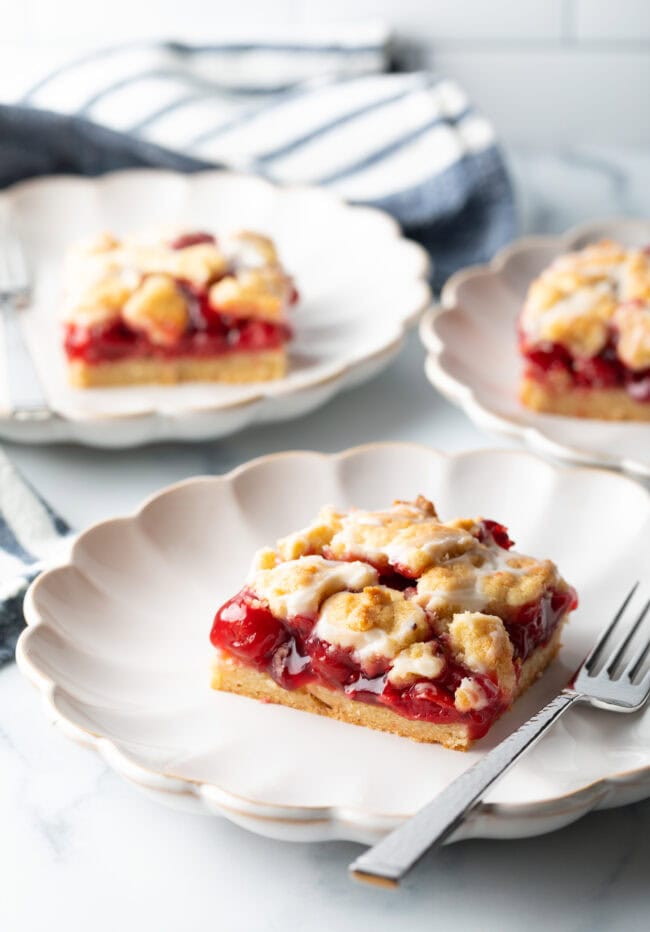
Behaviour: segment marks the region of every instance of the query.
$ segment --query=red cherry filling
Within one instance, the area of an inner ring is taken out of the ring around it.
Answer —
[[[171,241],[170,248],[177,250],[200,244],[216,244],[216,239],[212,234],[205,232],[198,231],[184,234],[183,234]]]
[[[566,591],[556,590],[545,593],[539,601],[529,603],[519,608],[513,616],[504,622],[507,632],[513,644],[515,658],[524,662],[536,648],[548,642],[561,618],[568,612],[576,608],[578,603],[576,591],[570,588]]]
[[[546,342],[532,346],[527,345],[524,338],[520,337],[521,351],[527,362],[526,373],[528,377],[544,382],[555,373],[563,373],[574,387],[584,389],[601,389],[624,388],[635,401],[650,402],[650,369],[635,371],[628,368],[619,358],[616,351],[616,339],[614,334],[604,349],[595,357],[574,357],[562,345]]]
[[[445,653],[446,662],[441,676],[434,681],[424,680],[402,687],[394,686],[386,676],[390,663],[380,660],[371,668],[362,668],[351,651],[324,641],[313,635],[315,619],[302,616],[283,621],[279,619],[248,590],[244,589],[224,604],[215,617],[211,633],[212,644],[258,670],[266,673],[286,689],[298,688],[312,682],[331,688],[340,689],[356,700],[388,706],[408,718],[438,723],[468,722],[474,737],[482,737],[507,704],[497,685],[488,677],[473,673],[457,662],[445,651],[444,636],[436,640],[438,649]],[[549,640],[561,617],[577,604],[575,591],[556,591],[546,593],[540,601],[522,607],[506,624],[517,658],[522,662],[536,648]],[[461,714],[455,707],[454,694],[464,676],[477,678],[487,699],[483,709]]]
[[[321,553],[327,559],[349,562],[363,562],[373,567],[379,575],[380,584],[402,591],[412,586],[418,574],[408,567],[398,563],[389,563],[387,558],[372,560],[363,554],[348,553],[336,556],[332,552],[331,547],[323,546]]]
[[[360,701],[385,705],[410,718],[441,723],[465,721],[470,725],[474,737],[483,736],[505,705],[499,689],[488,677],[478,676],[487,698],[486,707],[479,712],[459,713],[454,704],[454,693],[464,676],[470,675],[468,670],[448,658],[442,676],[434,682],[424,681],[400,688],[389,682],[386,675],[388,663],[378,664],[375,670],[363,670],[349,649],[344,649],[324,641],[308,633],[314,624],[314,619],[298,618],[286,623],[278,619],[246,589],[227,602],[216,615],[211,634],[211,643],[256,669],[267,673],[284,688],[293,689],[314,682],[329,688],[342,689],[350,697]]]
[[[573,363],[573,375],[574,381],[577,386],[589,388],[614,388],[625,384],[625,365],[617,358],[614,346],[608,346],[597,356],[585,358],[574,358]]]
[[[454,693],[464,675],[468,675],[468,671],[453,663],[448,663],[449,674],[435,681],[420,681],[400,691],[387,682],[385,690],[385,703],[406,717],[411,719],[436,722],[442,724],[464,721],[470,725],[472,736],[478,738],[484,736],[495,719],[504,711],[505,703],[499,687],[488,677],[480,674],[472,673],[472,678],[477,681],[487,700],[483,709],[463,713],[459,713],[454,704]]]
[[[162,346],[152,343],[144,333],[134,331],[121,321],[90,327],[81,326],[70,323],[66,325],[64,346],[68,359],[81,359],[88,363],[99,363],[144,356],[161,358],[200,357],[219,355],[235,351],[259,351],[279,348],[290,339],[291,329],[286,325],[251,319],[233,319],[199,307],[198,311],[199,317],[193,312],[190,326],[177,342],[170,346]]]
[[[555,371],[572,371],[572,358],[570,353],[560,344],[545,342],[529,348],[522,339],[521,346],[522,353],[528,361],[532,371],[537,372],[542,375]]]
[[[257,668],[263,668],[269,661],[277,649],[289,639],[289,634],[285,626],[251,595],[247,593],[241,593],[225,603],[219,611],[215,619],[211,634],[212,644],[225,647],[234,655],[240,657]]]
[[[488,519],[484,519],[480,522],[478,539],[483,543],[492,541],[503,549],[508,550],[514,545],[514,541],[509,538],[508,529],[502,524]]]

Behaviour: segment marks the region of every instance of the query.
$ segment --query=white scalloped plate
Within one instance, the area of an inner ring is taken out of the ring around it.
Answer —
[[[450,457],[414,444],[381,444],[353,449],[334,457],[300,451],[257,459],[224,476],[188,480],[157,494],[134,514],[100,523],[78,537],[68,564],[45,573],[32,586],[26,600],[27,628],[16,654],[21,670],[40,689],[49,715],[65,734],[97,749],[115,770],[162,801],[224,816],[256,832],[288,840],[374,839],[418,808],[550,698],[566,682],[633,578],[650,578],[650,496],[637,484],[613,472],[557,468],[525,452],[479,451]],[[305,523],[323,502],[374,507],[421,492],[431,497],[445,515],[482,513],[506,522],[522,551],[554,558],[582,596],[559,660],[473,751],[463,754],[209,689],[211,650],[208,637],[215,608],[239,587],[254,549]],[[650,711],[627,717],[575,708],[494,790],[456,836],[510,837],[548,832],[597,807],[617,805],[650,795]]]
[[[56,176],[21,182],[0,194],[0,211],[8,210],[25,245],[36,278],[32,305],[22,313],[26,336],[49,401],[58,416],[44,423],[28,423],[7,417],[7,386],[0,370],[0,436],[27,442],[70,440],[97,446],[130,446],[163,439],[203,439],[224,436],[250,424],[297,417],[321,405],[342,389],[361,383],[384,367],[399,349],[406,329],[430,302],[427,253],[418,245],[402,238],[398,226],[388,215],[374,209],[351,206],[319,188],[279,187],[255,177],[224,171],[209,171],[188,175],[166,171],[138,169],[110,173],[98,178]],[[61,258],[68,244],[78,238],[107,228],[118,233],[175,224],[226,232],[240,228],[255,229],[272,235],[302,294],[293,319],[296,336],[290,348],[291,362],[287,377],[278,381],[237,386],[200,383],[85,390],[67,386],[58,312],[61,296]]]
[[[516,345],[516,322],[529,283],[557,254],[604,237],[612,238],[630,245],[650,244],[650,221],[615,219],[584,224],[559,237],[530,237],[517,241],[499,253],[490,265],[470,267],[452,276],[443,289],[440,305],[430,310],[422,319],[420,333],[428,352],[426,371],[428,378],[446,397],[461,407],[478,426],[521,440],[537,451],[567,460],[621,469],[636,476],[650,478],[650,424],[611,422],[540,414],[524,409],[517,399],[521,363]]]

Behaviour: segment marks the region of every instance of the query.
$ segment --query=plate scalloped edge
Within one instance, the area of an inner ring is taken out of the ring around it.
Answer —
[[[398,223],[388,214],[374,207],[348,203],[331,192],[308,185],[277,184],[254,175],[223,169],[208,169],[187,175],[163,169],[132,168],[117,170],[93,177],[62,174],[20,181],[0,193],[0,211],[6,206],[9,210],[16,196],[38,190],[54,181],[69,182],[89,189],[137,174],[140,178],[164,179],[180,177],[190,183],[194,179],[202,180],[211,176],[249,183],[283,194],[313,196],[342,211],[370,218],[397,244],[417,258],[417,273],[413,278],[418,296],[403,313],[395,318],[394,334],[388,343],[372,351],[352,355],[324,373],[305,374],[294,386],[282,384],[283,380],[252,386],[246,397],[190,406],[182,411],[153,407],[129,413],[103,413],[92,416],[81,413],[55,414],[53,418],[40,423],[18,422],[0,414],[0,434],[11,440],[35,443],[66,440],[97,446],[129,446],[169,439],[205,439],[223,436],[261,420],[281,420],[303,415],[331,399],[339,391],[352,387],[372,377],[399,352],[408,331],[431,305],[432,297],[429,281],[432,261],[423,246],[404,236]],[[279,413],[278,406],[285,401],[286,414]],[[224,425],[219,427],[216,420],[222,412]],[[186,428],[178,427],[181,419],[185,420]]]
[[[564,234],[556,236],[529,236],[521,238],[501,249],[489,263],[470,266],[452,275],[443,288],[440,300],[423,314],[419,327],[420,337],[427,351],[425,373],[430,382],[449,400],[460,407],[471,420],[483,429],[523,442],[539,453],[572,463],[618,469],[630,475],[643,479],[650,479],[650,463],[602,451],[592,452],[554,440],[541,426],[527,424],[514,418],[510,419],[499,414],[487,406],[478,398],[474,389],[455,378],[443,364],[444,343],[436,331],[436,323],[444,316],[456,311],[456,293],[460,284],[472,278],[499,273],[514,256],[536,247],[551,247],[560,250],[573,248],[596,235],[598,231],[614,224],[634,229],[648,230],[648,223],[630,218],[613,218],[576,225]]]
[[[59,687],[39,666],[30,654],[30,641],[39,627],[46,624],[38,610],[36,594],[49,577],[63,567],[71,566],[75,550],[86,534],[94,529],[129,519],[138,519],[149,505],[179,488],[203,479],[230,481],[263,462],[306,453],[317,458],[340,461],[379,447],[422,449],[445,460],[459,460],[482,451],[449,454],[419,444],[394,442],[365,444],[334,454],[325,454],[312,451],[289,451],[258,457],[221,476],[195,477],[176,483],[147,498],[139,508],[127,515],[96,523],[76,538],[68,561],[44,571],[31,585],[25,599],[24,611],[27,628],[20,636],[16,651],[16,661],[21,672],[40,692],[48,719],[67,737],[98,752],[114,771],[161,802],[182,809],[219,815],[255,833],[282,840],[307,842],[342,839],[371,844],[403,821],[400,817],[338,806],[286,806],[254,801],[213,784],[154,771],[133,760],[110,739],[74,723],[61,712],[56,701]],[[508,804],[483,803],[476,807],[447,843],[470,838],[518,838],[547,833],[572,823],[593,810],[624,805],[650,797],[650,764],[595,780],[574,791],[541,802]],[[526,451],[492,450],[532,459],[552,470],[558,469]],[[594,471],[579,467],[563,468],[564,472]]]

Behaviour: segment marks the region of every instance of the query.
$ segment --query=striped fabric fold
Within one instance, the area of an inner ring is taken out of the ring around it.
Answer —
[[[208,45],[191,45],[175,42],[141,42],[104,49],[67,63],[23,92],[21,105],[77,117],[206,164],[223,165],[260,174],[276,182],[324,185],[348,200],[388,210],[409,232],[427,241],[439,266],[438,281],[463,262],[488,258],[484,244],[501,245],[514,234],[514,213],[511,189],[491,124],[476,110],[456,82],[428,72],[389,72],[389,33],[383,26],[370,23],[338,28],[302,28],[260,36],[231,33]],[[466,234],[454,224],[461,218]]]
[[[66,522],[50,508],[15,469],[4,453],[0,450],[0,665],[13,658],[17,638],[23,625],[22,604],[27,587],[45,565],[57,561],[65,552],[70,543],[71,531]]]
[[[26,89],[12,107],[0,107],[0,176],[7,184],[35,174],[69,170],[89,174],[134,164],[190,171],[217,165],[255,172],[278,182],[323,185],[349,201],[376,206],[389,212],[432,253],[436,286],[460,266],[487,259],[515,233],[515,217],[511,187],[490,123],[476,111],[457,82],[429,72],[398,73],[389,71],[389,32],[379,24],[359,24],[340,28],[303,27],[289,31],[224,33],[213,44],[191,45],[178,42],[138,42],[95,51],[65,64]],[[58,558],[69,544],[70,529],[16,473],[6,457],[0,452],[0,662],[11,657],[22,622],[22,600],[26,586],[45,564]]]

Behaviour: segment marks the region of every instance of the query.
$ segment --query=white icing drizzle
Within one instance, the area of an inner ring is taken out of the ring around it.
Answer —
[[[434,679],[440,676],[445,666],[444,657],[435,653],[431,650],[422,650],[419,656],[414,656],[409,650],[405,650],[395,657],[392,667],[388,674],[388,680],[395,684],[400,684],[408,681],[413,676],[424,679]]]
[[[496,545],[491,546],[483,545],[479,551],[484,560],[482,566],[475,566],[472,562],[472,556],[476,556],[476,550],[445,561],[443,566],[452,566],[456,564],[464,564],[470,567],[472,571],[469,580],[465,585],[446,588],[441,586],[432,591],[421,591],[418,585],[418,594],[416,598],[419,604],[428,611],[434,612],[451,604],[461,604],[465,610],[479,612],[483,610],[487,604],[488,600],[482,589],[482,579],[498,572],[505,572],[517,576],[525,575],[531,567],[512,567],[508,562],[522,556],[513,550],[506,551]]]
[[[617,305],[629,299],[633,273],[631,262],[638,254],[634,249],[618,255],[597,254],[593,251],[598,247],[588,247],[580,252],[567,254],[556,259],[537,279],[537,283],[545,283],[552,288],[557,275],[561,283],[561,275],[578,275],[584,283],[569,293],[565,293],[549,307],[540,302],[535,290],[531,290],[524,305],[521,317],[521,325],[528,338],[535,343],[547,339],[547,333],[552,333],[557,322],[587,316],[601,301],[603,296],[610,295]]]
[[[259,269],[270,264],[259,244],[255,243],[255,237],[250,238],[246,235],[236,234],[229,234],[219,239],[219,247],[227,259],[229,263],[236,271],[244,269]]]
[[[587,285],[577,289],[556,302],[545,310],[527,304],[524,310],[522,321],[525,327],[527,335],[535,339],[544,338],[544,335],[555,322],[560,319],[570,320],[581,317],[590,312],[601,300],[603,295],[614,292],[614,281],[599,281],[593,284]]]
[[[489,702],[489,698],[476,680],[470,677],[464,677],[461,681],[456,691],[456,698],[460,692],[463,694],[463,698],[468,705],[475,711],[479,711],[487,706]],[[459,705],[458,698],[455,705]]]
[[[248,583],[253,592],[262,600],[267,602],[272,612],[282,618],[304,615],[315,615],[324,599],[336,592],[345,590],[356,591],[377,583],[378,575],[372,567],[360,562],[347,562],[327,560],[317,554],[279,565],[273,569],[255,571],[249,578]]]
[[[411,611],[405,612],[400,625],[388,632],[378,626],[362,632],[339,624],[333,619],[327,601],[321,608],[320,616],[313,633],[317,638],[340,647],[353,649],[357,659],[362,666],[369,661],[378,657],[393,659],[403,648],[415,626],[419,625],[423,618],[421,607],[414,603],[404,603]]]
[[[415,553],[423,553],[434,561],[448,553],[450,549],[460,546],[472,546],[475,539],[467,532],[457,529],[450,528],[449,533],[433,536],[431,540],[414,545],[412,541],[400,539],[399,531],[393,540],[382,548],[382,552],[391,564],[396,565],[408,566]]]
[[[314,525],[282,539],[280,551],[264,550],[257,556],[247,582],[250,588],[279,617],[318,616],[312,635],[325,643],[351,651],[368,677],[377,671],[377,660],[385,661],[380,668],[387,671],[380,679],[402,685],[417,680],[436,680],[445,667],[445,659],[427,639],[431,638],[430,622],[425,613],[462,606],[461,617],[485,610],[489,600],[483,585],[486,578],[502,572],[517,578],[529,574],[539,563],[500,546],[490,537],[483,543],[457,522],[441,523],[427,510],[400,504],[387,512],[354,511],[343,513],[332,511],[330,522],[323,511]],[[407,564],[423,553],[432,563],[430,579],[425,572],[405,595],[389,589],[394,610],[392,616],[383,614],[381,622],[362,613],[372,602],[364,603],[365,595],[343,600],[336,593],[361,593],[366,587],[379,585],[379,572],[362,560],[377,561],[385,557],[393,564]],[[485,640],[477,656],[463,643],[463,652],[469,651],[463,662],[480,674],[494,653],[495,665],[508,635],[499,619],[499,630],[485,631],[493,647],[486,651]],[[340,529],[330,541],[362,559],[352,561],[328,559],[316,554],[292,558],[288,555],[311,546],[321,546],[335,526]],[[473,677],[465,677],[457,693],[458,702],[467,708],[482,709],[490,698]],[[355,539],[361,526],[384,528],[389,525],[394,533],[376,536],[392,538],[387,543],[369,547]],[[289,672],[299,672],[304,661],[293,648],[288,660]],[[436,574],[435,569],[450,568],[452,577],[447,583],[444,573]],[[407,536],[414,526],[423,525],[420,532]],[[446,557],[460,549],[468,548],[458,556]],[[364,629],[368,616],[373,627]],[[355,622],[356,604],[361,608]],[[463,568],[455,575],[453,567]]]
[[[359,510],[353,510],[342,518],[342,528],[333,536],[332,543],[343,547],[346,552],[353,553],[371,561],[380,562],[384,553],[384,547],[372,547],[365,543],[361,545],[355,539],[354,530],[359,526],[383,527],[389,520],[394,518],[396,514],[389,512],[371,512]]]
[[[415,555],[423,554],[435,561],[454,548],[474,545],[474,538],[464,529],[447,527],[421,510],[404,503],[400,503],[388,512],[371,512],[360,510],[352,510],[341,518],[341,529],[332,537],[332,546],[373,562],[382,562],[385,558],[393,565],[409,566]],[[405,528],[396,527],[389,542],[374,545],[366,539],[362,543],[358,540],[355,532],[361,527],[383,527],[400,518],[409,522]],[[410,535],[412,527],[431,521],[431,540],[414,542]]]

